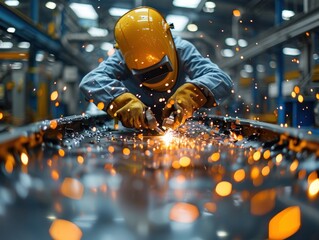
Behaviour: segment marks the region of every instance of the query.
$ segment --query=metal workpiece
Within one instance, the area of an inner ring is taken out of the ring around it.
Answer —
[[[37,133],[40,139],[38,144],[28,145],[28,141],[18,144],[19,138],[6,142],[1,136],[1,152],[7,153],[1,155],[0,190],[0,219],[1,239],[63,239],[110,239],[302,239],[315,239],[319,237],[318,204],[318,173],[319,143],[317,138],[301,131],[248,120],[210,116],[189,120],[182,129],[175,131],[170,130],[163,135],[154,135],[153,131],[128,129],[121,127],[114,131],[113,120],[103,116],[94,117],[86,115],[42,122],[36,132],[34,125],[30,131],[23,130],[25,140]]]

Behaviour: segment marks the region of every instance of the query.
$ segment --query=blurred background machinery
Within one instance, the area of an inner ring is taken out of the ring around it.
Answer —
[[[319,98],[318,87],[319,73],[318,60],[318,1],[310,0],[256,0],[226,1],[194,0],[187,2],[176,0],[153,1],[143,0],[100,1],[96,0],[59,1],[45,1],[33,0],[17,1],[0,1],[0,100],[1,104],[0,121],[5,124],[21,125],[39,120],[82,113],[88,107],[78,90],[78,84],[83,75],[113,53],[113,27],[119,16],[134,7],[145,5],[157,8],[166,18],[168,22],[173,22],[175,26],[173,33],[193,42],[203,55],[208,57],[231,75],[235,83],[235,92],[221,108],[215,109],[215,114],[259,120],[279,124],[284,127],[288,126],[313,130],[318,127],[316,108]]]

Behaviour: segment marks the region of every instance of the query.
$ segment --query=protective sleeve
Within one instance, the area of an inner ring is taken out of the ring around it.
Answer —
[[[127,79],[128,75],[128,70],[124,62],[123,58],[117,50],[115,54],[110,57],[106,60],[100,63],[98,67],[94,69],[86,75],[84,77],[81,81],[79,86],[81,91],[85,96],[86,100],[91,101],[97,105],[98,103],[103,102],[104,104],[104,110],[106,111],[110,103],[118,96],[124,93],[129,91],[125,86],[122,81]]]
[[[188,82],[192,83],[200,88],[206,97],[207,101],[204,107],[212,107],[218,105],[230,95],[233,88],[233,83],[230,77],[208,58],[204,58],[195,47],[192,43],[181,39],[181,44],[179,44],[180,57],[182,70],[189,76]]]

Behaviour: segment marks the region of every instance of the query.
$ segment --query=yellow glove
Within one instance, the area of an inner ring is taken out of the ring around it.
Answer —
[[[122,122],[123,126],[130,128],[134,128],[139,129],[148,127],[145,121],[145,114],[146,106],[137,98],[132,94],[130,93],[124,93],[113,100],[109,106],[107,110],[108,114],[114,118],[118,119]]]
[[[177,89],[175,93],[171,97],[164,108],[162,115],[164,119],[169,117],[171,113],[174,113],[174,122],[173,126],[169,126],[175,129],[181,125],[185,123],[186,119],[192,117],[195,110],[203,106],[207,101],[205,96],[198,87],[190,83],[185,83]]]

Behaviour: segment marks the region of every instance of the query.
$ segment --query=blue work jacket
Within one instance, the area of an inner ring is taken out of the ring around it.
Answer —
[[[206,97],[207,101],[204,107],[208,108],[218,105],[231,94],[233,83],[229,76],[208,58],[202,56],[192,43],[175,36],[174,40],[178,59],[178,74],[176,82],[174,86],[169,93],[167,91],[163,92],[156,91],[143,86],[139,80],[134,77],[126,65],[122,54],[117,49],[114,54],[104,61],[99,64],[99,66],[87,74],[82,80],[80,84],[80,88],[86,99],[91,100],[96,104],[104,102],[104,111],[106,111],[110,103],[117,97],[125,92],[129,92],[137,96],[146,106],[150,107],[158,120],[160,122],[163,107],[165,106],[165,102],[173,95],[177,88],[187,82],[191,83],[200,88]]]

